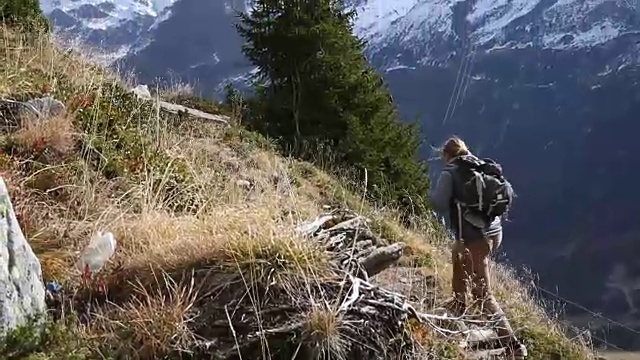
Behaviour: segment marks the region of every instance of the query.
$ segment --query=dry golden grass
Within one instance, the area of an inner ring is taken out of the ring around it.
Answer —
[[[291,282],[300,277],[310,282],[331,274],[331,265],[326,253],[313,244],[301,240],[292,230],[295,224],[317,215],[325,204],[348,206],[374,218],[375,229],[390,241],[403,241],[409,245],[405,265],[428,268],[446,294],[450,269],[444,232],[432,224],[412,229],[401,226],[393,212],[371,208],[333,177],[309,164],[283,158],[267,148],[237,135],[238,129],[226,129],[207,123],[168,125],[163,118],[151,118],[155,126],[146,132],[152,143],[170,158],[184,161],[194,182],[182,191],[204,200],[196,212],[175,212],[154,182],[162,182],[169,174],[138,183],[122,178],[106,179],[89,165],[89,148],[65,162],[37,170],[53,174],[44,186],[33,186],[29,181],[38,171],[24,170],[20,162],[6,155],[0,157],[2,175],[8,183],[21,224],[41,262],[45,279],[59,281],[70,287],[79,286],[80,275],[74,264],[91,235],[99,230],[113,232],[119,244],[114,260],[105,268],[105,280],[119,302],[102,309],[98,318],[79,336],[105,344],[121,356],[145,359],[157,358],[187,346],[195,338],[187,326],[193,319],[193,305],[201,295],[211,290],[198,272],[208,269],[251,275],[246,282],[274,275]],[[120,80],[76,55],[60,53],[46,37],[28,38],[13,30],[0,27],[0,97],[40,93],[44,86],[71,106],[78,99],[109,96],[105,84]],[[589,349],[581,344],[573,345],[535,303],[511,272],[498,271],[495,282],[511,316],[532,335],[531,341],[541,341],[540,351],[560,349],[564,359],[587,359]],[[92,131],[77,134],[73,126],[76,112],[43,122],[28,122],[15,136],[23,147],[34,150],[43,142],[63,155],[72,152],[75,136],[93,136]],[[316,343],[320,352],[338,358],[345,353],[341,332],[344,322],[328,305],[319,305],[307,315],[306,340]],[[435,346],[434,338],[423,329],[414,329],[424,345]],[[55,93],[63,82],[68,93]]]
[[[72,121],[65,115],[47,119],[46,122],[36,118],[29,118],[23,119],[22,123],[14,138],[18,145],[36,152],[42,152],[48,149],[57,154],[61,155],[68,154],[73,148],[75,144],[75,133]]]
[[[343,318],[336,310],[331,308],[325,304],[317,304],[306,317],[306,342],[310,344],[310,348],[316,349],[315,358],[345,359],[349,345],[345,338],[346,334],[343,334],[343,327],[347,326]]]
[[[577,337],[570,341],[566,340],[566,327],[557,319],[550,315],[542,309],[549,307],[531,296],[535,291],[533,282],[523,282],[512,269],[500,264],[492,264],[493,269],[492,278],[497,298],[501,303],[510,319],[513,327],[523,338],[534,339],[536,341],[528,344],[530,353],[534,354],[533,358],[542,358],[540,354],[547,356],[557,356],[561,358],[572,359],[593,358],[591,339],[586,337]]]
[[[190,84],[178,81],[174,81],[164,88],[162,89],[157,89],[159,96],[166,101],[170,102],[175,99],[182,97],[193,96],[194,94],[194,86]]]
[[[329,260],[323,251],[310,242],[302,242],[293,232],[289,223],[277,219],[272,211],[277,209],[265,207],[239,207],[224,207],[199,216],[177,216],[159,212],[130,216],[116,221],[110,228],[119,239],[120,247],[118,254],[118,272],[113,274],[115,282],[140,279],[145,283],[153,281],[152,276],[156,271],[173,274],[180,271],[214,265],[233,271],[237,270],[246,271],[250,269],[264,275],[271,269],[274,262],[280,264],[279,275],[310,275],[321,276],[329,271]]]
[[[106,79],[114,80],[117,78],[100,67],[95,65],[78,55],[62,52],[55,48],[49,38],[45,35],[38,37],[26,36],[22,33],[13,29],[1,25],[0,56],[3,61],[0,65],[0,97],[8,97],[17,94],[39,91],[46,85],[48,91],[56,91],[60,77],[70,81],[77,93],[81,93],[88,88],[92,88]]]
[[[189,345],[195,340],[195,336],[187,326],[194,315],[192,310],[197,294],[193,280],[189,283],[177,283],[171,278],[165,275],[161,275],[161,279],[154,280],[164,283],[156,289],[168,289],[168,291],[150,290],[139,282],[134,285],[135,293],[133,300],[120,306],[116,305],[98,313],[88,329],[87,335],[97,338],[102,342],[110,344],[117,353],[122,355],[133,354],[136,358],[151,359],[169,355],[175,348],[187,350]]]

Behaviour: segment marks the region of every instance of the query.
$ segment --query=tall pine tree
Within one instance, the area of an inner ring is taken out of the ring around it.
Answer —
[[[314,150],[327,147],[331,149],[339,166],[349,165],[368,172],[369,188],[374,197],[392,201],[404,208],[419,212],[424,209],[424,201],[429,185],[425,164],[419,160],[419,131],[415,126],[402,124],[381,77],[367,62],[363,52],[365,43],[353,35],[352,22],[355,13],[346,10],[340,0],[257,0],[254,10],[250,15],[243,14],[237,28],[246,41],[243,52],[259,69],[256,85],[259,113],[252,121],[252,125],[272,137],[280,140],[283,147],[297,156],[308,159],[314,159]]]

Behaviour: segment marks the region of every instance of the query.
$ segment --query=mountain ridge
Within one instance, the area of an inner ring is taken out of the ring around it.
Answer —
[[[383,1],[354,0],[347,3],[348,8],[355,10],[358,14],[355,20],[354,32],[368,42],[368,51],[374,54],[389,46],[411,48],[416,57],[415,62],[421,64],[439,62],[449,59],[451,54],[436,54],[436,48],[443,42],[467,41],[484,51],[535,46],[551,49],[566,50],[595,46],[627,34],[637,34],[640,29],[640,5],[625,1],[601,0],[519,1],[459,0],[404,0],[391,4]],[[110,36],[109,28],[116,34],[126,23],[139,22],[141,27],[152,31],[161,23],[171,17],[171,7],[185,0],[115,0],[111,1],[95,0],[76,1],[66,0],[41,0],[42,7],[46,15],[58,19],[62,17],[61,12],[75,19],[73,33],[104,31],[97,39],[89,40],[97,45]],[[228,15],[234,11],[248,11],[251,7],[250,1],[223,0]],[[461,28],[454,23],[454,18],[459,17],[455,12],[462,12],[468,25]],[[124,57],[128,53],[121,51],[116,57]],[[128,49],[135,52],[140,49]]]

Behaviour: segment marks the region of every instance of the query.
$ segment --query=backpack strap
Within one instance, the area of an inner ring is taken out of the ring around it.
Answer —
[[[458,241],[462,240],[463,219],[463,214],[461,206],[459,202],[455,201],[456,206],[457,218],[457,223],[458,227],[457,238]]]

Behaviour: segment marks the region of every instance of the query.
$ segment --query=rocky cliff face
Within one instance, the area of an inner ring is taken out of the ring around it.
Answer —
[[[640,112],[639,61],[640,2],[631,0],[405,0],[392,2],[380,0],[352,0],[347,4],[359,12],[354,31],[368,42],[369,59],[385,76],[397,104],[407,119],[421,118],[428,143],[436,144],[453,132],[465,137],[476,152],[498,159],[508,171],[519,195],[504,244],[509,258],[540,273],[541,284],[585,306],[631,324],[638,323],[636,294],[639,271],[634,250],[640,231],[634,217],[640,210],[640,195],[632,188],[636,174],[634,155],[640,146],[635,140]],[[222,80],[242,83],[253,69],[240,54],[241,40],[234,31],[234,11],[246,11],[251,6],[243,1],[202,2],[194,0],[181,0],[169,8],[170,16],[156,16],[147,46],[131,46],[131,50],[117,62],[136,69],[142,80],[148,83],[158,77],[177,77],[196,83],[205,95],[216,93]],[[583,320],[584,311],[568,305],[567,310]]]
[[[24,324],[33,317],[41,315],[46,311],[45,300],[45,290],[42,281],[40,264],[24,236],[16,217],[5,182],[0,177],[0,336],[8,331]]]

